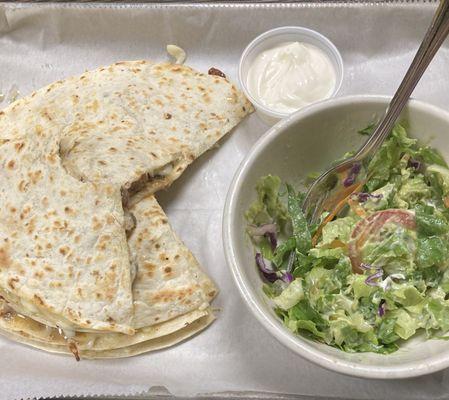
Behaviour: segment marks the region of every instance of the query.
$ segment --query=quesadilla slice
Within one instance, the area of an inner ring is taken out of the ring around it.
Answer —
[[[169,320],[199,308],[201,303],[206,304],[212,291],[202,287],[209,284],[198,271],[198,280],[204,279],[181,294],[180,287],[192,279],[192,261],[188,261],[166,292],[158,293],[158,284],[167,272],[158,268],[170,260],[157,259],[157,280],[142,280],[134,270],[139,262],[154,264],[153,257],[130,251],[135,221],[130,209],[145,197],[171,184],[189,164],[235,126],[250,110],[251,106],[245,97],[224,78],[202,74],[184,66],[135,61],[119,63],[54,83],[15,102],[0,112],[0,203],[0,296],[18,313],[52,328],[62,328],[65,332],[114,333],[134,334],[135,329]]]
[[[0,334],[10,339],[32,347],[50,352],[71,355],[75,352],[79,352],[83,359],[122,358],[158,350],[172,346],[196,334],[204,329],[212,323],[215,318],[210,310],[205,310],[204,315],[191,321],[188,317],[177,327],[177,323],[181,321],[175,320],[176,324],[163,323],[153,328],[153,330],[159,332],[148,336],[147,340],[137,341],[134,345],[131,341],[127,346],[102,349],[91,344],[89,349],[79,351],[77,347],[71,348],[67,343],[63,343],[59,337],[47,332],[44,326],[28,318],[25,318],[25,329],[20,329],[20,325],[16,323],[20,317],[10,313],[2,314],[2,302],[0,299]],[[38,324],[41,326],[32,328],[32,324]],[[121,335],[131,339],[134,336],[126,335]],[[107,334],[104,336],[115,335],[121,334]]]
[[[131,325],[136,334],[71,332],[60,328],[53,328],[20,314],[5,301],[0,299],[0,332],[9,337],[20,338],[20,342],[39,348],[46,348],[63,353],[72,353],[82,358],[111,357],[127,356],[130,352],[139,353],[159,349],[162,344],[167,345],[174,340],[179,341],[197,332],[211,323],[215,319],[208,303],[215,297],[217,290],[214,284],[201,269],[197,261],[192,254],[178,238],[169,224],[166,216],[154,196],[148,196],[130,209],[136,221],[128,241],[132,263],[136,271],[133,287],[134,309]],[[184,329],[193,324],[189,329]]]

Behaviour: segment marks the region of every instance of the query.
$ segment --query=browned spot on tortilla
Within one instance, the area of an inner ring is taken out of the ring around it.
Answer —
[[[34,295],[34,299],[39,305],[44,306],[45,303],[44,302],[41,297],[36,294]]]
[[[23,180],[22,179],[19,183],[18,188],[20,192],[26,192],[27,189],[29,185],[29,183],[28,183]]]
[[[25,144],[22,142],[17,142],[19,143],[15,143],[14,148],[15,146],[16,151],[19,152],[22,150]]]
[[[15,277],[8,279],[8,285],[11,289],[15,289],[15,283],[19,282],[19,278]]]
[[[59,248],[59,253],[65,256],[66,255],[69,253],[70,249],[68,246],[63,246]]]
[[[15,166],[15,162],[14,160],[10,160],[7,164],[7,168],[12,170],[12,168],[13,170]]]
[[[14,213],[18,210],[14,207],[11,207],[10,209],[11,213]]]
[[[0,269],[9,267],[11,263],[11,260],[9,254],[9,250],[8,252],[9,246],[4,245],[6,246],[2,247],[0,247]]]
[[[118,150],[114,147],[110,147],[109,150],[111,153],[116,153]]]
[[[26,225],[27,227],[27,232],[30,236],[34,231],[35,227],[35,219],[33,218],[32,217]]]
[[[155,271],[156,267],[156,265],[154,265],[154,264],[147,261],[145,261],[143,265],[144,269],[150,272],[151,272]]]
[[[159,259],[162,261],[167,261],[169,260],[168,256],[164,253],[162,253],[159,255]]]
[[[164,116],[164,118],[168,120],[172,118],[172,115],[169,113],[165,113]]]
[[[33,172],[31,171],[27,173],[27,174],[30,179],[30,181],[34,184],[36,184],[42,177],[42,171],[38,170]]]
[[[41,271],[37,271],[33,274],[34,278],[40,279],[43,278],[43,273]]]
[[[99,107],[99,103],[97,99],[95,99],[92,103],[92,105],[91,106],[93,111],[96,112],[97,112]]]
[[[54,153],[49,153],[46,157],[47,160],[52,164],[53,164],[57,161],[57,157],[56,153],[52,152]]]
[[[94,216],[92,220],[92,228],[95,230],[99,230],[102,226],[101,222],[99,221],[97,217]]]

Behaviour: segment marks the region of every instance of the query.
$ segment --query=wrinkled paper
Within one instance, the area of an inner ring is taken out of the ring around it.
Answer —
[[[356,399],[434,399],[446,397],[449,390],[449,370],[421,378],[398,381],[368,380],[348,377],[320,368],[287,350],[256,321],[241,299],[224,258],[221,229],[222,209],[229,184],[239,163],[255,141],[268,129],[254,113],[216,147],[193,163],[174,185],[158,197],[174,228],[222,290],[213,305],[219,309],[217,321],[208,329],[190,340],[169,349],[128,359],[77,362],[69,357],[48,354],[0,338],[1,366],[0,379],[0,399],[47,396],[102,395],[136,394],[155,386],[165,386],[171,393],[179,395],[232,391],[270,392]],[[284,25],[299,25],[317,30],[330,38],[342,53],[345,65],[344,81],[340,94],[392,94],[403,76],[431,19],[436,3],[390,3],[366,4],[226,5],[80,5],[72,4],[20,6],[12,4],[0,6],[0,89],[6,94],[16,84],[22,95],[56,80],[116,61],[146,58],[157,61],[169,60],[165,50],[167,44],[177,44],[187,51],[187,64],[203,71],[216,66],[236,82],[238,61],[243,49],[254,37],[268,29]],[[449,109],[449,48],[446,42],[414,93],[415,97]]]

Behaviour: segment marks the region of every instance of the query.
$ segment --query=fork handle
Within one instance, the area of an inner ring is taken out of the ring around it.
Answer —
[[[353,158],[360,159],[368,157],[378,149],[389,135],[396,121],[420,79],[440,47],[449,33],[449,0],[441,0],[435,15],[422,43],[417,52],[405,76],[395,94],[383,118],[379,123],[371,136]]]

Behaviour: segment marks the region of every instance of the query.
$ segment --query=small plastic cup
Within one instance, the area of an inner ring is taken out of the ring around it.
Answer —
[[[249,68],[260,53],[287,42],[303,42],[311,44],[322,50],[328,56],[332,63],[336,74],[336,82],[333,92],[325,98],[335,97],[340,89],[343,79],[343,61],[340,53],[334,44],[327,38],[321,34],[313,30],[301,27],[291,26],[286,26],[270,30],[258,36],[245,48],[240,59],[239,68],[239,78],[240,84],[246,96],[253,104],[257,113],[262,120],[269,125],[273,125],[280,120],[289,116],[292,113],[284,112],[280,112],[267,107],[254,98],[248,87],[247,81]]]

